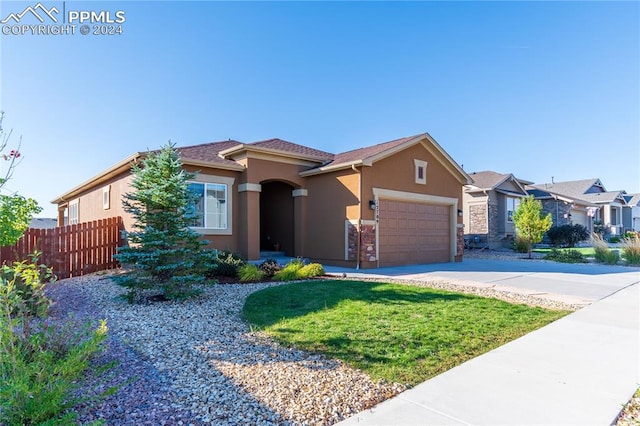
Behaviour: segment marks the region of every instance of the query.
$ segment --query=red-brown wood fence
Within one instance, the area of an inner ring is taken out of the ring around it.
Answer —
[[[36,250],[42,253],[39,262],[52,268],[57,277],[61,279],[83,275],[98,271],[116,268],[119,264],[112,257],[123,243],[122,236],[123,224],[121,216],[96,221],[48,229],[41,229],[29,228],[23,237],[13,247],[0,247],[0,264],[5,261],[25,260]]]

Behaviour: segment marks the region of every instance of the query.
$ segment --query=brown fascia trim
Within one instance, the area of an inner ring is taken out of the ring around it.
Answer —
[[[235,154],[239,154],[243,152],[255,152],[290,158],[317,163],[321,163],[326,160],[313,156],[303,155],[284,151],[260,147],[244,144],[240,144],[219,152],[218,154],[225,159]]]
[[[354,166],[370,166],[373,164],[368,162],[366,163],[361,160],[358,160],[350,162],[342,163],[315,168],[308,170],[300,172],[298,176],[305,177],[327,173],[346,169],[350,169]]]
[[[103,172],[82,183],[69,191],[57,197],[50,202],[53,204],[59,204],[67,202],[77,197],[82,193],[128,170],[131,168],[131,164],[137,162],[145,153],[137,152],[110,167]]]
[[[240,164],[233,164],[215,163],[181,158],[181,164],[186,165],[219,169],[234,171],[244,171],[245,167]]]

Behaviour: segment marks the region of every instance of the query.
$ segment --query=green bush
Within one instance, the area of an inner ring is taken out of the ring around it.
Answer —
[[[622,243],[622,256],[627,264],[636,266],[640,264],[640,236],[636,233],[624,239]]]
[[[620,259],[620,255],[618,251],[616,250],[608,250],[603,259],[602,262],[610,265],[614,265],[618,263]]]
[[[262,280],[264,278],[265,274],[258,266],[253,264],[247,263],[239,268],[238,275],[241,282],[245,282],[258,281]]]
[[[246,263],[239,255],[225,250],[223,250],[218,252],[216,259],[216,263],[217,273],[219,275],[231,277],[237,277],[239,269]]]
[[[78,328],[74,323],[58,327],[46,319],[47,309],[50,304],[44,293],[45,283],[54,279],[49,269],[37,263],[37,256],[32,256],[32,262],[14,262],[13,266],[3,265],[0,271],[0,424],[14,425],[49,424],[57,423],[70,424],[74,419],[74,413],[63,413],[74,404],[69,395],[88,364],[89,357],[98,350],[107,333],[106,323],[102,322],[99,328],[92,332]]]
[[[281,270],[281,266],[280,265],[276,259],[266,259],[265,261],[260,264],[260,270],[264,272],[267,277],[273,277],[277,272]]]
[[[277,281],[288,281],[295,280],[300,278],[299,271],[303,268],[304,264],[301,260],[297,259],[291,261],[283,268],[274,275],[273,279]]]
[[[553,246],[568,247],[575,247],[576,244],[589,238],[589,234],[587,230],[583,225],[577,224],[567,224],[560,226],[555,226],[547,231],[547,236]]]
[[[515,237],[513,244],[513,250],[519,253],[528,253],[529,251],[529,245],[528,241],[518,236]]]
[[[612,236],[610,237],[609,238],[609,243],[620,243],[621,241],[620,237],[618,236]]]
[[[69,341],[56,337],[57,331],[50,326],[32,334],[28,340],[22,340],[8,330],[4,321],[2,331],[2,348],[3,356],[0,362],[0,378],[3,384],[0,388],[0,424],[15,425],[58,424],[74,424],[75,413],[68,411],[75,403],[71,398],[72,391],[88,366],[90,357],[98,351],[106,337],[107,329],[105,321],[84,340],[73,339]]]
[[[544,259],[551,260],[563,263],[586,263],[587,261],[584,256],[580,251],[576,250],[559,250],[554,248],[553,250],[544,257]]]
[[[309,278],[324,275],[325,271],[322,265],[318,263],[312,263],[304,266],[300,269],[298,274],[300,278]]]

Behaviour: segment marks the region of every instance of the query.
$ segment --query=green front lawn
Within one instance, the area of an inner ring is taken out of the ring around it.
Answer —
[[[586,257],[594,257],[595,253],[594,248],[592,247],[577,247],[573,248],[560,248],[557,250],[563,251],[572,250],[576,250],[578,251]],[[536,248],[531,251],[535,252],[542,253],[546,254],[551,252],[554,248]]]
[[[323,353],[332,358],[337,358],[368,373],[373,378],[414,385],[564,316],[568,313],[510,304],[499,300],[406,285],[355,281],[330,280],[301,282],[265,289],[252,294],[248,297],[243,310],[245,317],[253,326],[263,330],[285,345],[293,345],[306,350]]]

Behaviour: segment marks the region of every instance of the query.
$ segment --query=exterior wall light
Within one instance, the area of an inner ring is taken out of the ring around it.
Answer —
[[[370,200],[369,203],[369,207],[371,210],[375,210],[376,208],[376,204],[375,200]]]

